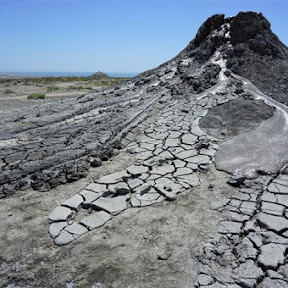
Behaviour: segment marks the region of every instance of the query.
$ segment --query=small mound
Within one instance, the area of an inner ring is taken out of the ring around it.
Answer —
[[[106,73],[99,71],[95,73],[88,77],[99,79],[104,78],[109,78],[109,77]]]

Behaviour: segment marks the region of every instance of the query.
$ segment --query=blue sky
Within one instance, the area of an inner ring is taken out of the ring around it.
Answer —
[[[223,13],[227,16],[235,16],[238,12],[250,10],[263,13],[268,19],[272,25],[272,29],[284,44],[288,45],[287,15],[288,9],[288,0],[167,0],[21,0],[0,0],[0,20],[1,34],[0,57],[0,71],[9,71],[42,72],[48,71],[83,72],[101,71],[106,72],[141,72],[155,67],[177,55],[194,37],[200,25],[210,16],[217,13]]]

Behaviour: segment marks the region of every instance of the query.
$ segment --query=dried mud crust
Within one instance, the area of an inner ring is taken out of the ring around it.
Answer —
[[[203,246],[200,258],[202,266],[194,287],[218,287],[222,288],[229,287],[260,287],[264,288],[273,287],[288,287],[288,262],[287,264],[288,226],[287,208],[288,206],[288,177],[286,172],[280,174],[276,177],[262,176],[248,183],[233,194],[231,198],[223,206],[219,208],[223,215],[222,219],[218,224],[218,233]]]
[[[144,121],[122,138],[122,144],[126,146],[122,152],[135,154],[136,161],[121,171],[103,176],[88,185],[82,190],[56,207],[49,215],[50,226],[48,232],[58,246],[68,244],[89,232],[102,226],[107,222],[112,220],[123,211],[136,207],[146,207],[164,201],[175,201],[180,194],[191,188],[201,185],[201,172],[208,170],[208,165],[213,163],[214,155],[218,148],[217,140],[205,134],[198,126],[199,120],[207,114],[208,108],[221,103],[227,102],[237,96],[222,94],[203,93],[200,100],[194,97],[188,100],[175,100],[159,109],[154,121],[151,117]],[[78,216],[82,213],[82,217]]]

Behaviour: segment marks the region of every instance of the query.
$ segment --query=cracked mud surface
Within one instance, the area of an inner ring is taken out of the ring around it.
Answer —
[[[121,212],[131,207],[145,207],[164,200],[171,201],[176,200],[178,194],[188,189],[200,185],[202,181],[199,173],[208,169],[207,165],[211,164],[218,145],[216,140],[204,134],[198,126],[199,119],[205,115],[207,110],[197,103],[191,101],[175,101],[158,112],[157,120],[149,125],[144,122],[137,129],[143,128],[143,134],[135,135],[132,131],[124,137],[122,142],[127,144],[126,149],[128,153],[135,154],[136,162],[122,171],[104,176],[90,184],[77,194],[64,202],[51,213],[49,217],[51,223],[49,232],[56,244],[61,245],[69,243],[91,230],[101,226]],[[91,215],[87,216],[78,223],[69,220],[77,213],[81,206],[89,211]],[[230,101],[228,96],[218,96],[215,103]],[[206,102],[201,99],[202,106]]]
[[[197,281],[196,287],[259,287],[287,287],[287,246],[288,242],[287,233],[288,229],[287,208],[287,192],[288,178],[286,174],[281,174],[275,178],[262,176],[257,179],[252,181],[244,188],[240,189],[229,199],[225,205],[220,208],[224,216],[218,224],[218,234],[203,246],[201,259],[202,265],[200,274]]]
[[[286,133],[287,107],[259,91],[250,81],[228,71],[226,65],[233,40],[233,21],[220,14],[208,19],[200,29],[194,41],[174,59],[118,87],[101,92],[61,101],[56,104],[47,103],[36,109],[7,111],[1,121],[1,193],[0,215],[3,219],[3,233],[0,238],[1,252],[0,280],[4,287],[170,287],[249,288],[288,287],[288,169],[286,165],[286,143],[282,136]],[[90,167],[98,158],[103,159],[103,165],[96,168]],[[247,18],[254,17],[262,21],[261,15],[247,13]],[[231,173],[219,171],[214,167]]]

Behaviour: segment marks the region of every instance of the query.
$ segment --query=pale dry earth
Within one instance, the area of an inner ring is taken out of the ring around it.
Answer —
[[[197,257],[200,246],[216,229],[219,213],[211,208],[216,206],[215,199],[222,199],[227,195],[231,195],[231,188],[225,183],[226,175],[220,172],[202,174],[205,182],[200,187],[184,193],[176,202],[160,203],[152,207],[136,208],[129,209],[116,217],[106,225],[89,233],[66,246],[55,246],[48,232],[49,224],[46,217],[51,211],[51,207],[55,207],[82,189],[93,179],[101,175],[119,170],[130,164],[131,158],[120,154],[100,168],[94,168],[86,178],[72,184],[58,187],[48,192],[40,193],[36,191],[29,190],[3,200],[0,214],[6,219],[1,225],[6,232],[1,236],[1,247],[7,247],[1,250],[1,280],[4,287],[16,283],[16,287],[66,287],[70,283],[74,283],[73,287],[98,287],[96,283],[102,283],[104,287],[191,287],[196,276],[199,263]],[[209,189],[209,185],[213,185],[216,189]]]

